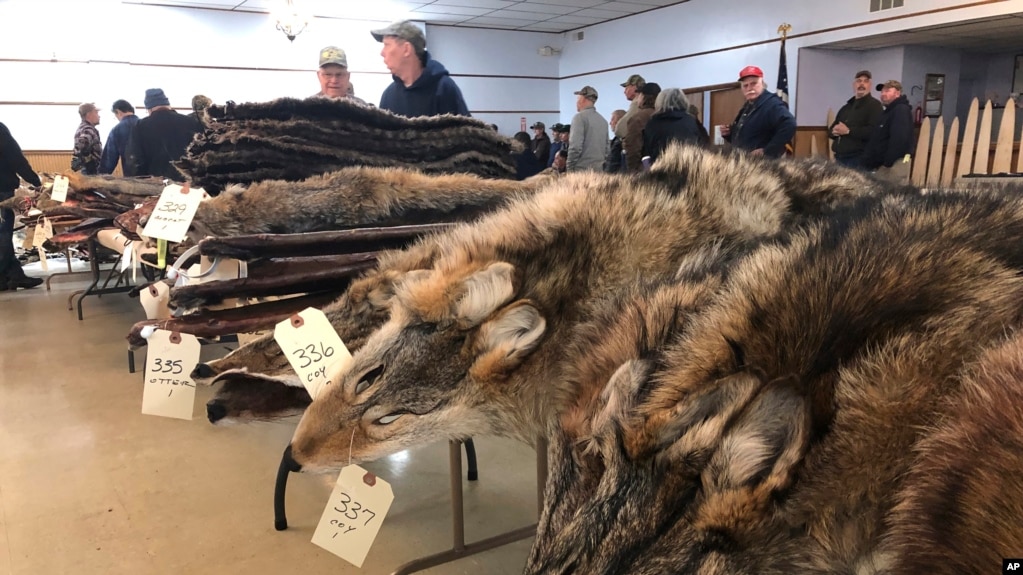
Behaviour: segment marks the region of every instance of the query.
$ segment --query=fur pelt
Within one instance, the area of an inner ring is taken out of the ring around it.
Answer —
[[[294,182],[272,180],[255,183],[245,188],[233,186],[218,196],[202,203],[193,219],[192,233],[197,239],[206,236],[220,237],[264,233],[298,233],[363,227],[460,221],[471,219],[505,204],[521,193],[532,193],[544,180],[515,181],[505,180],[487,180],[468,174],[437,175],[430,176],[408,169],[352,167]]]
[[[638,194],[646,197],[645,201],[675,201],[687,206],[694,212],[686,217],[699,221],[714,222],[724,221],[736,231],[736,238],[759,237],[775,233],[840,206],[877,192],[876,183],[859,173],[829,164],[807,161],[784,163],[764,162],[742,156],[724,157],[707,154],[694,148],[677,147],[668,151],[649,174],[639,177],[604,177],[588,174],[567,177],[564,181],[548,180],[542,182],[565,198],[577,193],[610,197],[623,196],[616,201],[636,201]],[[198,382],[211,383],[222,373],[244,371],[254,380],[268,379],[290,385],[300,385],[284,357],[269,338],[268,343],[243,346],[228,356],[201,366],[195,375]],[[359,343],[386,318],[386,309],[375,308],[372,322],[354,321],[342,301],[326,310],[336,329]],[[409,269],[432,265],[432,256],[415,259],[417,264],[392,267],[391,263],[402,259],[391,256],[382,260],[377,272],[367,275],[367,282],[382,276],[388,284]],[[258,413],[258,409],[246,406],[245,393],[237,392],[222,400],[227,416]],[[619,266],[643,266],[637,258],[646,258],[663,267],[662,253],[645,253],[637,245]],[[657,207],[633,215],[640,227],[655,220],[673,230],[681,220],[662,217],[643,222],[649,212],[657,212]],[[507,224],[486,220],[480,225],[481,235],[504,233]],[[549,241],[527,227],[522,241]],[[270,404],[254,397],[251,401],[265,410]],[[296,406],[281,404],[280,413],[291,413]],[[586,200],[572,203],[576,210],[585,205]],[[520,204],[516,209],[520,212],[533,208]],[[436,241],[430,240],[418,246],[436,245]],[[593,233],[601,233],[595,227],[584,225]],[[742,246],[736,245],[724,250],[742,250]],[[271,417],[271,413],[260,413],[259,419]],[[664,197],[660,200],[650,199],[651,194]],[[621,206],[607,206],[608,210],[618,210]],[[555,220],[561,214],[553,212],[550,217]],[[564,248],[571,252],[571,243],[565,243]],[[567,253],[564,261],[573,261]],[[353,350],[359,346],[348,343]]]
[[[283,98],[270,102],[210,106],[204,115],[205,129],[188,148],[186,155],[176,165],[192,182],[217,192],[232,183],[244,184],[271,179],[294,181],[351,166],[384,167],[400,166],[413,167],[427,173],[470,173],[493,178],[510,178],[514,176],[510,140],[500,136],[482,122],[471,118],[450,115],[409,119],[349,100]]]
[[[337,386],[332,386],[307,409],[292,442],[294,459],[306,468],[330,468],[345,460],[373,459],[426,440],[494,433],[531,441],[564,403],[560,369],[574,327],[594,313],[597,302],[625,286],[673,273],[685,259],[711,242],[739,251],[782,234],[809,215],[824,213],[841,193],[854,201],[879,190],[855,172],[814,163],[804,164],[820,173],[816,185],[797,184],[774,164],[740,155],[722,157],[691,148],[674,148],[655,170],[635,178],[584,174],[569,177],[490,216],[432,239],[440,253],[430,268],[406,273],[394,288],[389,320],[367,339]],[[368,429],[357,422],[368,419],[385,421]]]
[[[577,392],[588,398],[550,427],[552,467],[545,510],[526,573],[916,573],[944,564],[948,573],[984,573],[1001,556],[1023,544],[1023,529],[1010,519],[1019,513],[1023,484],[1014,481],[1007,496],[984,475],[963,486],[973,464],[1000,478],[1021,469],[1014,439],[998,439],[985,409],[961,409],[963,402],[990,406],[989,393],[1004,399],[1007,382],[1018,370],[1020,346],[982,355],[985,347],[999,348],[1005,333],[1018,327],[1023,309],[1022,251],[1013,236],[1023,221],[1023,202],[1011,197],[941,194],[888,199],[868,208],[839,213],[781,242],[765,244],[742,259],[728,274],[716,296],[699,303],[706,285],[683,282],[665,289],[675,298],[639,293],[635,304],[644,314],[604,312],[607,319],[587,329],[593,343],[571,357]],[[950,438],[967,436],[992,449],[945,450]],[[970,513],[961,513],[963,492],[969,493]],[[955,533],[956,546],[941,536],[946,527]],[[711,288],[721,280],[708,275]]]

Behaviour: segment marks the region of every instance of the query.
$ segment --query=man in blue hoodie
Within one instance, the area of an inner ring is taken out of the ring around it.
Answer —
[[[381,53],[385,64],[392,73],[393,83],[385,89],[380,102],[380,108],[406,117],[427,116],[450,114],[469,116],[469,112],[460,90],[441,63],[432,59],[427,51],[425,38],[421,30],[410,22],[405,21],[392,24],[386,28],[370,31],[374,38],[384,44]]]

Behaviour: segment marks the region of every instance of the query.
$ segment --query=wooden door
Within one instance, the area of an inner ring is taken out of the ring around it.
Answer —
[[[695,91],[693,92],[685,91],[686,96],[690,106],[695,106],[697,110],[696,118],[700,124],[705,124],[704,103],[704,91]]]
[[[710,125],[712,126],[731,124],[738,112],[745,102],[745,98],[740,87],[737,84],[734,88],[719,90],[711,92],[710,105]]]

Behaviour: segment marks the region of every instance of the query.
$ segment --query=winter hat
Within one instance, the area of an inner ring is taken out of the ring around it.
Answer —
[[[145,90],[144,107],[147,109],[151,109],[160,106],[170,106],[169,101],[162,89],[155,88]]]

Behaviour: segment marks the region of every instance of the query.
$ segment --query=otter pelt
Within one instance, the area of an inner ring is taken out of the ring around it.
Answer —
[[[507,166],[498,159],[473,150],[455,154],[440,162],[403,164],[392,156],[363,154],[356,151],[341,151],[338,158],[320,158],[309,156],[298,157],[292,154],[279,153],[269,148],[256,149],[235,149],[216,154],[207,154],[179,162],[179,168],[191,172],[194,183],[215,194],[233,184],[245,185],[270,179],[292,181],[299,181],[317,175],[350,167],[401,167],[412,168],[428,174],[443,174],[466,173],[488,178],[508,179]]]
[[[297,233],[385,225],[465,220],[503,205],[516,196],[533,193],[546,183],[546,178],[523,181],[486,180],[470,175],[429,176],[410,170],[391,168],[347,168],[294,183],[275,180],[256,183],[246,189],[236,186],[201,204],[193,220],[192,232],[198,236],[229,236],[263,233]]]
[[[282,122],[273,120],[247,120],[216,127],[206,137],[206,147],[196,146],[196,151],[213,151],[224,145],[249,146],[267,146],[286,151],[314,149],[321,155],[331,156],[343,149],[400,155],[399,159],[405,162],[434,161],[445,158],[455,151],[477,150],[492,156],[504,157],[509,152],[509,143],[502,138],[494,138],[492,129],[482,137],[477,126],[466,126],[447,128],[426,138],[414,125],[388,132],[368,125],[339,121],[296,120]],[[417,142],[414,147],[406,145],[413,141]],[[344,142],[343,148],[338,145],[338,141]]]
[[[502,169],[489,176],[511,177],[514,172],[511,141],[499,135],[482,122],[468,117],[446,115],[433,117],[407,118],[349,101],[318,98],[303,100],[284,98],[265,103],[234,104],[230,102],[225,106],[212,106],[206,110],[211,120],[208,128],[190,144],[186,156],[175,165],[192,180],[202,184],[206,166],[221,162],[220,155],[243,146],[229,145],[232,135],[255,122],[265,124],[265,132],[258,143],[259,147],[281,148],[280,138],[287,132],[289,124],[300,125],[311,120],[334,135],[332,150],[338,150],[347,157],[357,157],[361,154],[343,151],[356,150],[365,145],[383,145],[390,165],[415,164],[417,159],[408,159],[409,151],[439,145],[438,159],[467,153],[466,143],[479,154],[490,159],[483,163],[496,162]],[[322,135],[310,137],[301,131],[290,130],[291,146],[305,142],[314,145],[316,137],[323,141]],[[257,180],[240,178],[248,174],[246,169],[238,169],[232,183],[246,183]],[[283,174],[288,179],[299,179],[325,170],[314,171],[295,175]],[[471,161],[458,170],[478,173]],[[331,170],[351,165],[362,165],[366,163],[353,160],[351,164],[333,165]],[[292,171],[302,170],[303,162],[292,162]],[[212,160],[203,157],[212,154]]]

